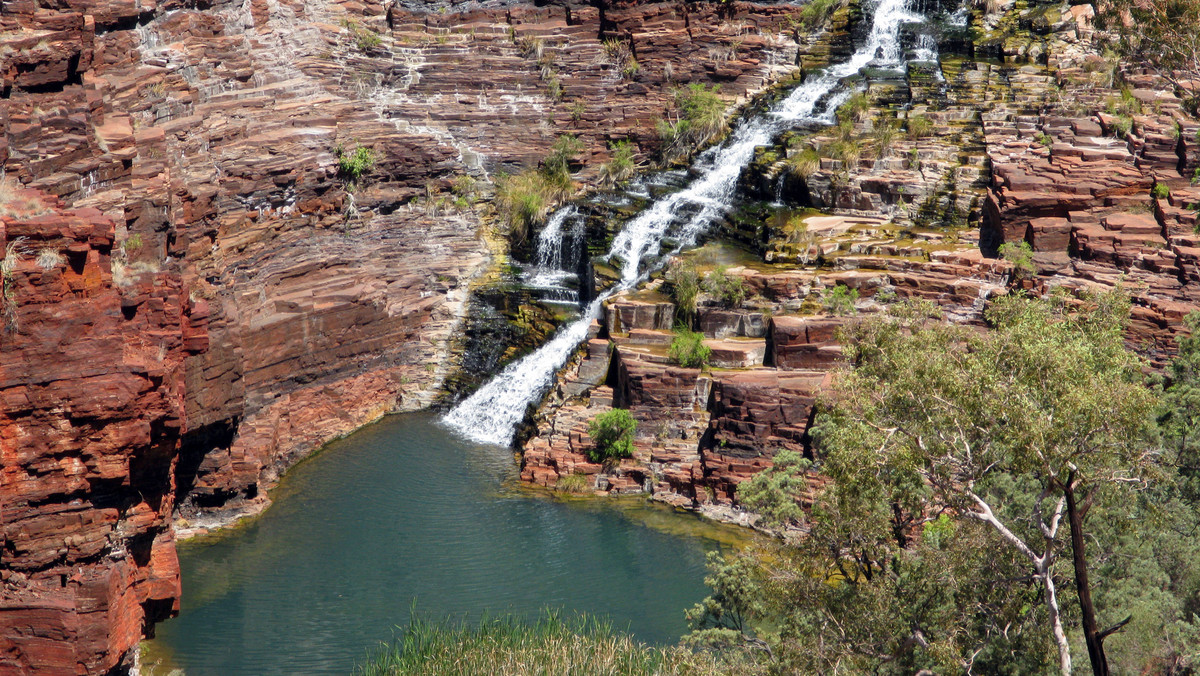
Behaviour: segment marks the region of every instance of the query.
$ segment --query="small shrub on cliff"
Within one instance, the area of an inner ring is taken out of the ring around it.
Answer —
[[[1115,136],[1119,138],[1124,138],[1128,136],[1133,127],[1133,119],[1128,115],[1119,115],[1112,121],[1112,130]]]
[[[736,275],[730,275],[725,266],[720,266],[706,275],[704,282],[705,290],[726,307],[736,307],[741,305],[747,295],[743,278]]]
[[[934,131],[934,125],[932,120],[926,115],[921,114],[915,115],[910,114],[907,121],[907,131],[910,138],[914,139],[925,138],[933,135]]]
[[[634,435],[636,428],[636,421],[627,409],[612,409],[599,414],[589,422],[588,432],[595,444],[588,452],[589,459],[593,462],[602,462],[612,459],[632,457]]]
[[[727,124],[725,116],[725,104],[719,95],[719,85],[713,85],[711,89],[700,83],[692,83],[686,87],[675,90],[676,120],[660,120],[657,127],[663,161],[670,162],[685,157],[698,148],[714,140],[725,131]]]
[[[704,342],[704,334],[690,331],[681,327],[676,329],[675,335],[669,348],[668,355],[671,361],[686,368],[704,368],[708,366],[711,355],[711,349]]]
[[[871,101],[869,95],[865,92],[860,91],[850,96],[837,110],[835,114],[836,119],[840,122],[848,121],[857,123],[865,120],[871,106]]]
[[[13,333],[18,329],[17,305],[14,274],[17,267],[28,252],[24,245],[25,237],[16,237],[8,243],[4,253],[4,258],[0,263],[0,308],[0,312],[3,316],[6,330]]]
[[[670,285],[672,297],[676,305],[677,310],[681,317],[689,319],[695,316],[697,305],[697,300],[700,289],[701,282],[699,274],[694,264],[690,261],[677,261],[673,263],[667,274],[667,281]]]
[[[564,197],[574,191],[571,176],[571,164],[575,162],[578,155],[583,149],[583,142],[573,135],[569,134],[563,134],[556,138],[550,152],[542,164],[541,172],[548,182],[552,186]]]
[[[572,494],[579,494],[588,492],[590,479],[587,475],[579,473],[574,473],[561,476],[555,484],[554,488],[559,491]]]
[[[837,316],[846,316],[855,314],[857,312],[855,304],[859,297],[859,293],[857,289],[853,289],[845,285],[835,285],[824,299],[824,305],[826,310],[831,314]]]
[[[891,150],[897,135],[897,130],[896,123],[892,120],[881,116],[875,120],[875,125],[872,135],[874,155],[879,159],[886,157]]]
[[[56,249],[50,248],[44,248],[39,251],[36,260],[36,264],[42,269],[47,271],[59,267],[64,263],[65,259],[61,252]]]
[[[601,182],[608,187],[621,184],[633,177],[637,168],[633,158],[634,149],[632,142],[625,140],[610,143],[609,147],[611,154],[610,160],[602,165],[600,171]]]
[[[803,179],[807,179],[817,172],[820,168],[820,155],[814,148],[808,148],[798,153],[793,155],[787,160],[789,172],[796,177]]]
[[[1169,187],[1164,183],[1155,183],[1152,189],[1152,196],[1158,199],[1165,199],[1169,197],[1170,193]]]
[[[347,20],[343,22],[343,26],[347,29],[356,48],[363,52],[367,52],[381,45],[382,39],[377,32],[357,22]]]
[[[348,179],[350,183],[356,183],[373,169],[376,157],[373,150],[365,146],[358,146],[352,151],[347,151],[340,145],[335,148],[334,153],[337,158],[338,175]]]
[[[540,172],[533,170],[527,170],[522,173],[510,176],[496,176],[496,205],[502,220],[508,229],[508,234],[517,241],[523,241],[535,225],[544,219],[554,201],[554,191]]]
[[[1037,271],[1032,255],[1031,245],[1024,241],[1014,243],[1006,243],[1000,246],[999,251],[1002,258],[1012,263],[1014,279],[1031,278]]]

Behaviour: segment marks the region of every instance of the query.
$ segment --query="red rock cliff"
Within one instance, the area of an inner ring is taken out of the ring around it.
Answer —
[[[171,523],[173,513],[202,525],[213,514],[261,509],[278,474],[304,454],[386,412],[427,406],[451,363],[450,340],[462,315],[469,281],[489,263],[482,207],[452,203],[469,175],[484,186],[489,170],[540,160],[560,133],[575,133],[586,142],[584,177],[594,175],[612,139],[630,138],[651,150],[654,124],[670,105],[672,88],[685,81],[719,82],[728,101],[742,100],[790,71],[796,49],[781,17],[794,8],[735,4],[628,3],[600,6],[513,6],[464,14],[404,11],[371,1],[322,4],[291,0],[214,3],[83,0],[58,5],[15,0],[0,15],[0,241],[5,247],[5,315],[15,323],[0,335],[0,454],[0,673],[103,673],[124,671],[143,631],[178,607],[179,585]],[[337,168],[337,152],[369,147],[377,161],[355,182]],[[632,73],[602,45],[603,37],[622,40],[641,66]]]

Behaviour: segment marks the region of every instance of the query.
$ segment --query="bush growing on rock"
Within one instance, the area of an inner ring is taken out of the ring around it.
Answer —
[[[820,155],[814,148],[808,148],[788,158],[788,167],[789,171],[792,175],[802,179],[806,179],[816,173],[820,168]]]
[[[921,114],[915,115],[910,114],[907,121],[907,131],[910,138],[915,139],[925,138],[933,135],[934,131],[933,121],[926,115]]]
[[[593,462],[602,462],[612,459],[632,457],[634,436],[636,429],[636,421],[627,409],[612,409],[596,415],[589,423],[588,432],[594,443],[594,447],[588,450],[588,457]]]
[[[1000,246],[999,251],[1002,258],[1012,263],[1014,279],[1031,278],[1037,271],[1033,258],[1030,245],[1024,241],[1014,243],[1006,243]]]
[[[857,289],[853,289],[845,285],[838,285],[833,287],[824,300],[824,306],[829,313],[836,316],[846,316],[855,314],[857,312],[855,304],[859,297],[859,293]]]
[[[761,515],[761,524],[776,526],[790,524],[800,524],[805,516],[797,498],[808,492],[806,473],[813,463],[795,451],[781,450],[773,457],[773,467],[756,474],[748,481],[743,482],[736,487],[737,501],[750,510]]]
[[[371,148],[364,146],[358,146],[352,151],[347,151],[340,145],[335,148],[334,152],[337,159],[338,173],[352,183],[356,183],[374,168],[375,160],[375,154]]]
[[[634,176],[637,168],[633,159],[634,149],[632,142],[625,139],[608,144],[611,155],[609,162],[602,164],[600,171],[600,178],[603,185],[613,186],[622,184]]]
[[[743,278],[736,275],[730,275],[725,266],[720,266],[707,274],[704,281],[705,290],[724,306],[730,308],[740,306],[747,296]]]
[[[700,290],[701,280],[695,264],[690,261],[677,261],[673,263],[667,274],[667,280],[670,285],[673,300],[680,315],[689,319],[695,316],[698,296]]]
[[[583,142],[573,135],[569,134],[564,134],[557,137],[549,153],[543,162],[541,172],[552,187],[559,192],[559,196],[566,196],[573,192],[573,186],[570,168],[583,148]]]
[[[851,122],[855,123],[862,122],[870,111],[871,103],[869,95],[865,92],[860,91],[850,96],[835,112],[835,116],[839,123],[846,122]]]
[[[535,170],[527,170],[518,174],[509,176],[500,175],[496,176],[496,207],[503,221],[507,226],[509,236],[519,242],[524,240],[535,225],[544,219],[553,202],[553,190],[542,174]]]
[[[663,161],[669,163],[685,157],[698,148],[714,140],[726,130],[727,124],[725,116],[725,102],[719,97],[719,85],[713,85],[711,89],[700,83],[694,83],[674,91],[676,120],[660,120],[657,126]]]
[[[542,221],[556,202],[571,196],[575,190],[570,167],[583,147],[583,142],[569,133],[558,137],[539,169],[528,169],[512,176],[498,175],[496,179],[496,206],[502,220],[507,227],[508,235],[519,242],[526,238],[534,226]]]
[[[693,332],[681,327],[676,329],[674,337],[668,350],[668,357],[674,362],[686,368],[704,368],[708,366],[711,355],[711,349],[704,342],[704,337],[703,333]]]
[[[587,475],[579,473],[566,474],[560,477],[555,484],[555,489],[564,492],[574,494],[587,493],[589,485],[589,479]]]

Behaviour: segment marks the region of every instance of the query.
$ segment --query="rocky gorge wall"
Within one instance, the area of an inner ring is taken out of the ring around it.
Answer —
[[[141,636],[178,607],[180,591],[172,518],[198,528],[262,508],[278,475],[306,452],[387,412],[427,406],[454,362],[451,339],[461,321],[470,285],[502,248],[486,226],[489,173],[541,160],[559,133],[575,133],[585,142],[583,177],[594,176],[610,140],[627,138],[648,146],[679,82],[719,83],[728,102],[739,102],[792,72],[797,40],[782,18],[796,8],[782,5],[641,3],[543,6],[520,4],[468,10],[278,0],[202,3],[82,0],[66,4],[16,0],[0,13],[0,214],[7,327],[0,343],[0,673],[124,673]],[[365,178],[353,182],[338,166],[338,153],[369,147],[376,160]],[[604,37],[625,41],[641,66],[631,75],[605,55]],[[464,175],[481,186],[460,202]]]
[[[1084,2],[998,2],[940,18],[937,62],[912,60],[903,74],[868,73],[861,84],[867,108],[848,112],[839,126],[795,129],[759,152],[741,180],[742,208],[722,224],[721,240],[682,257],[704,275],[718,271],[737,280],[744,293],[734,300],[703,292],[692,328],[701,332],[713,355],[709,369],[682,369],[667,355],[678,316],[669,275],[609,301],[586,346],[560,374],[556,387],[538,412],[523,461],[523,479],[542,485],[598,493],[636,493],[745,524],[755,517],[737,509],[736,488],[787,448],[814,457],[809,431],[815,405],[841,364],[837,328],[859,315],[883,312],[900,298],[930,300],[948,321],[981,325],[988,298],[1018,289],[1040,294],[1125,287],[1134,302],[1127,342],[1159,367],[1171,356],[1184,315],[1198,308],[1195,268],[1197,122],[1162,80],[1105,52],[1093,26],[1095,8]],[[589,461],[588,421],[613,407],[628,408],[638,422],[633,458],[602,464]],[[1000,255],[1002,245],[1028,244],[1029,252]],[[921,38],[913,33],[905,41],[912,55]],[[822,476],[809,474],[810,488],[822,486]],[[801,60],[818,60],[801,48]]]

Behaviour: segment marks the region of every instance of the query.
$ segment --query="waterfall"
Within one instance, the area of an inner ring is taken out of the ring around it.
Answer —
[[[535,246],[535,259],[533,269],[524,275],[525,283],[546,293],[545,301],[578,303],[576,292],[565,285],[576,273],[575,256],[581,254],[579,248],[584,234],[580,226],[580,214],[574,205],[568,205],[554,213],[538,235]]]
[[[832,66],[819,76],[813,76],[765,114],[746,119],[736,126],[727,141],[700,154],[692,169],[697,176],[683,190],[661,197],[629,222],[615,238],[609,253],[609,261],[620,266],[621,281],[589,304],[577,320],[559,331],[554,338],[536,351],[504,368],[498,375],[445,415],[442,423],[461,436],[480,443],[509,444],[529,405],[539,401],[553,383],[555,374],[587,334],[588,325],[597,316],[602,302],[616,293],[637,286],[659,262],[662,242],[669,232],[677,243],[671,254],[695,244],[700,235],[730,207],[741,171],[752,160],[755,147],[768,144],[782,131],[801,122],[828,122],[842,97],[832,96],[819,114],[816,107],[837,88],[841,80],[870,64],[896,67],[904,64],[899,36],[901,24],[923,22],[924,18],[908,9],[912,0],[880,0],[875,10],[871,30],[865,43],[844,63]],[[573,206],[565,208],[552,217],[552,222]],[[555,227],[561,228],[564,215]]]
[[[564,233],[563,224],[578,213],[574,205],[569,205],[554,213],[538,236],[536,247],[536,264],[541,270],[552,271],[562,270],[562,257]]]

